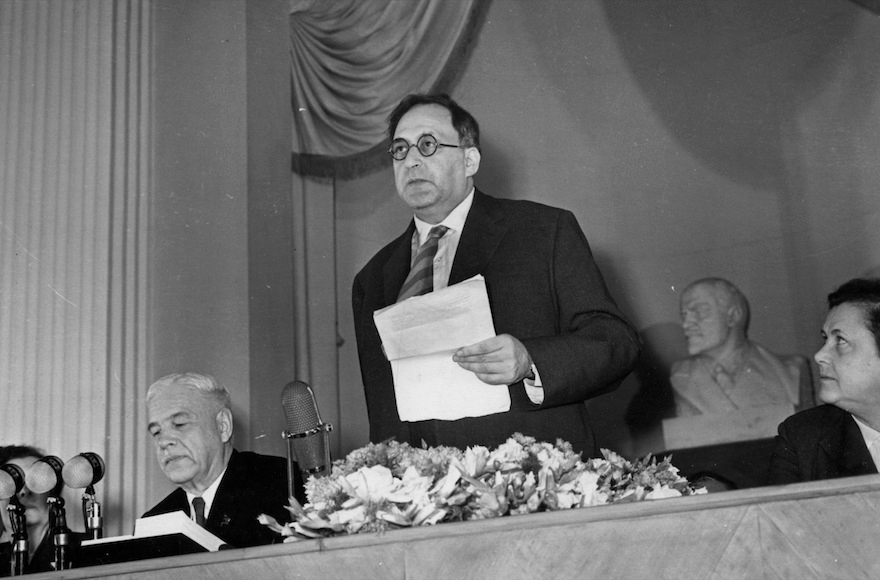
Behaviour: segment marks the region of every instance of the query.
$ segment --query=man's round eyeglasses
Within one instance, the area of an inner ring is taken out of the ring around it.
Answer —
[[[393,140],[389,148],[389,154],[396,160],[400,161],[406,158],[411,148],[415,146],[423,157],[429,157],[433,155],[440,146],[444,147],[459,148],[459,145],[455,145],[439,143],[433,135],[429,134],[422,134],[415,144],[410,144],[406,139],[398,138]]]

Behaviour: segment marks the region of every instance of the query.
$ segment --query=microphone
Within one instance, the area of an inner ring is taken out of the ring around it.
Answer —
[[[90,452],[83,452],[70,459],[64,466],[62,472],[63,481],[68,486],[75,489],[82,488],[88,488],[99,482],[103,477],[105,473],[105,464],[102,458],[98,454]]]
[[[11,526],[12,544],[12,552],[10,560],[10,570],[12,576],[24,575],[29,556],[29,541],[26,526],[25,508],[21,503],[17,495],[24,487],[26,478],[24,470],[17,465],[11,463],[0,466],[0,500],[10,500],[7,509]]]
[[[28,488],[34,493],[41,494],[50,492],[50,495],[58,496],[63,486],[62,472],[64,465],[60,458],[53,456],[45,456],[37,461],[28,468],[25,481]]]
[[[96,500],[94,484],[98,483],[103,477],[105,473],[105,464],[103,460],[98,454],[90,452],[83,452],[70,459],[63,467],[62,476],[65,484],[72,488],[86,488],[82,497],[82,508],[83,518],[91,539],[101,539],[103,535],[102,527],[103,521],[100,503]]]
[[[333,426],[321,421],[314,395],[310,387],[303,381],[294,381],[284,387],[282,395],[282,404],[288,429],[281,435],[288,440],[288,489],[290,497],[294,497],[294,460],[298,465],[304,480],[309,476],[325,476],[329,474],[331,465],[329,447],[329,433]]]
[[[64,466],[63,462],[57,456],[45,456],[37,461],[28,468],[24,481],[31,492],[39,494],[48,493],[47,502],[49,506],[50,532],[53,537],[54,551],[54,560],[53,565],[55,570],[70,569],[73,534],[67,526],[66,520],[65,501],[61,496],[61,492],[64,485],[62,474]]]
[[[15,464],[10,463],[0,466],[0,500],[6,500],[14,497],[22,490],[25,485],[25,473],[22,468]]]

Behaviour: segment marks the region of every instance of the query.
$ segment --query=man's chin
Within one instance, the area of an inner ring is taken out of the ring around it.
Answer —
[[[691,356],[695,356],[699,354],[705,350],[700,344],[688,341],[687,346],[688,354]]]
[[[195,470],[184,466],[175,465],[175,461],[168,464],[166,464],[163,470],[169,480],[176,484],[181,484],[190,481],[194,474]]]

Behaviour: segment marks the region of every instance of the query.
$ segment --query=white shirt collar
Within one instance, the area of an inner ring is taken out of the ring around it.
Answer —
[[[414,220],[419,238],[419,246],[427,240],[431,228],[437,225],[443,225],[456,232],[461,232],[470,209],[473,203],[475,189],[473,186],[469,193],[463,201],[453,209],[447,217],[438,224],[428,224],[414,215]]]
[[[878,431],[869,426],[854,416],[852,417],[856,422],[868,447],[870,448],[871,444],[880,439],[880,431]]]
[[[204,491],[200,497],[205,501],[205,518],[207,519],[219,486],[228,467],[228,463],[219,477],[214,480],[208,488]],[[187,500],[190,507],[191,516],[192,518],[192,500],[197,496],[186,491]]]

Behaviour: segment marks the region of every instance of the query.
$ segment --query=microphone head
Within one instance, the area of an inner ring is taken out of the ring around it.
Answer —
[[[314,395],[309,385],[302,381],[294,381],[284,387],[282,395],[282,405],[288,428],[289,434],[300,434],[314,429],[322,424]]]
[[[23,488],[25,484],[25,473],[23,469],[15,464],[10,463],[0,466],[0,500],[6,500],[11,498],[20,492]]]
[[[286,419],[288,430],[285,436],[288,440],[289,458],[294,458],[302,475],[326,475],[330,467],[328,432],[330,427],[321,421],[313,392],[307,384],[301,381],[295,381],[285,386],[282,395],[282,404]]]
[[[62,470],[62,477],[64,482],[68,487],[75,488],[85,488],[98,482],[102,479],[105,473],[105,464],[102,458],[98,454],[90,452],[83,452],[70,459],[64,466]]]
[[[63,483],[61,475],[64,463],[57,456],[45,456],[37,461],[28,468],[26,474],[25,482],[28,488],[34,493],[40,494],[59,490]]]

